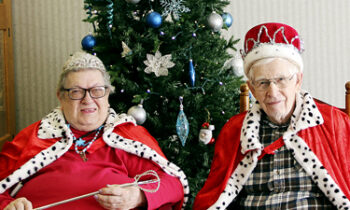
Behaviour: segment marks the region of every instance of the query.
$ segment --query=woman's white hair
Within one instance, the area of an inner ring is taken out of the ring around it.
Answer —
[[[87,70],[96,70],[100,71],[104,79],[105,86],[106,85],[109,89],[110,93],[113,93],[115,88],[111,85],[110,76],[106,70],[106,69],[103,63],[98,57],[85,52],[76,52],[66,61],[63,67],[63,70],[59,78],[56,91],[62,93],[67,75],[71,72],[75,72]]]

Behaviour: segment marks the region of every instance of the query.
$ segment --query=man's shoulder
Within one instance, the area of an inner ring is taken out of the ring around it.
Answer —
[[[324,118],[325,117],[335,117],[335,116],[339,117],[343,117],[347,119],[350,117],[345,113],[343,109],[339,108],[340,107],[333,106],[322,101],[315,99],[315,104],[316,104],[318,109]]]
[[[226,126],[237,126],[237,125],[241,126],[247,113],[247,111],[240,113],[231,117],[225,125]]]
[[[235,134],[240,133],[244,119],[247,113],[248,112],[245,112],[238,114],[231,117],[225,124],[222,129],[220,133],[231,134]]]

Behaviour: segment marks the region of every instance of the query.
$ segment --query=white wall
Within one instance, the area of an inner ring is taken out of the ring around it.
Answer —
[[[224,33],[226,38],[233,34],[236,38],[240,38],[239,49],[243,49],[243,42],[245,34],[248,30],[254,26],[264,22],[280,22],[288,24],[294,27],[299,33],[304,41],[305,50],[303,54],[304,64],[304,75],[303,88],[309,91],[313,96],[330,104],[341,107],[345,107],[345,85],[346,81],[350,81],[350,15],[350,0],[240,0],[232,1],[226,11],[230,13],[234,19],[233,25],[229,29],[228,33]]]
[[[58,104],[55,94],[56,81],[64,61],[70,53],[80,49],[81,39],[92,30],[91,24],[81,22],[86,17],[83,7],[83,0],[13,0],[13,15],[15,82],[16,116],[17,131],[40,119]],[[234,22],[227,33],[223,33],[227,38],[231,33],[237,38],[243,38],[247,30],[260,23],[270,21],[283,22],[291,25],[298,30],[305,42],[304,62],[305,66],[303,87],[311,92],[315,97],[337,106],[344,107],[344,83],[350,79],[350,72],[349,68],[350,60],[349,31],[348,22],[350,22],[350,0],[235,0],[231,0],[231,4],[226,10],[234,17]],[[242,48],[242,40],[237,47]]]
[[[17,132],[34,122],[39,120],[59,104],[55,94],[56,82],[64,62],[70,54],[81,49],[81,40],[91,29],[90,24],[81,22],[86,17],[83,8],[83,0],[12,0],[12,6],[14,49],[15,87],[16,113],[16,128]]]

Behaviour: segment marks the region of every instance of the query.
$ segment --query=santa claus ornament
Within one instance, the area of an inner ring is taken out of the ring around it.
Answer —
[[[207,122],[206,122],[202,124],[199,134],[199,141],[205,144],[211,144],[215,142],[215,140],[212,136],[212,132],[215,128],[215,126],[213,125],[211,125]]]

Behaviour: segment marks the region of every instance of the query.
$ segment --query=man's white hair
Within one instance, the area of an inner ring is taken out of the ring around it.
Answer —
[[[292,74],[296,73],[301,72],[300,66],[295,63],[291,61],[288,59],[283,58],[279,57],[272,57],[268,58],[260,59],[253,63],[249,70],[247,77],[251,82],[254,78],[254,69],[262,65],[265,65],[270,63],[276,60],[284,60],[290,62],[296,68],[290,68],[289,70],[291,75]]]

